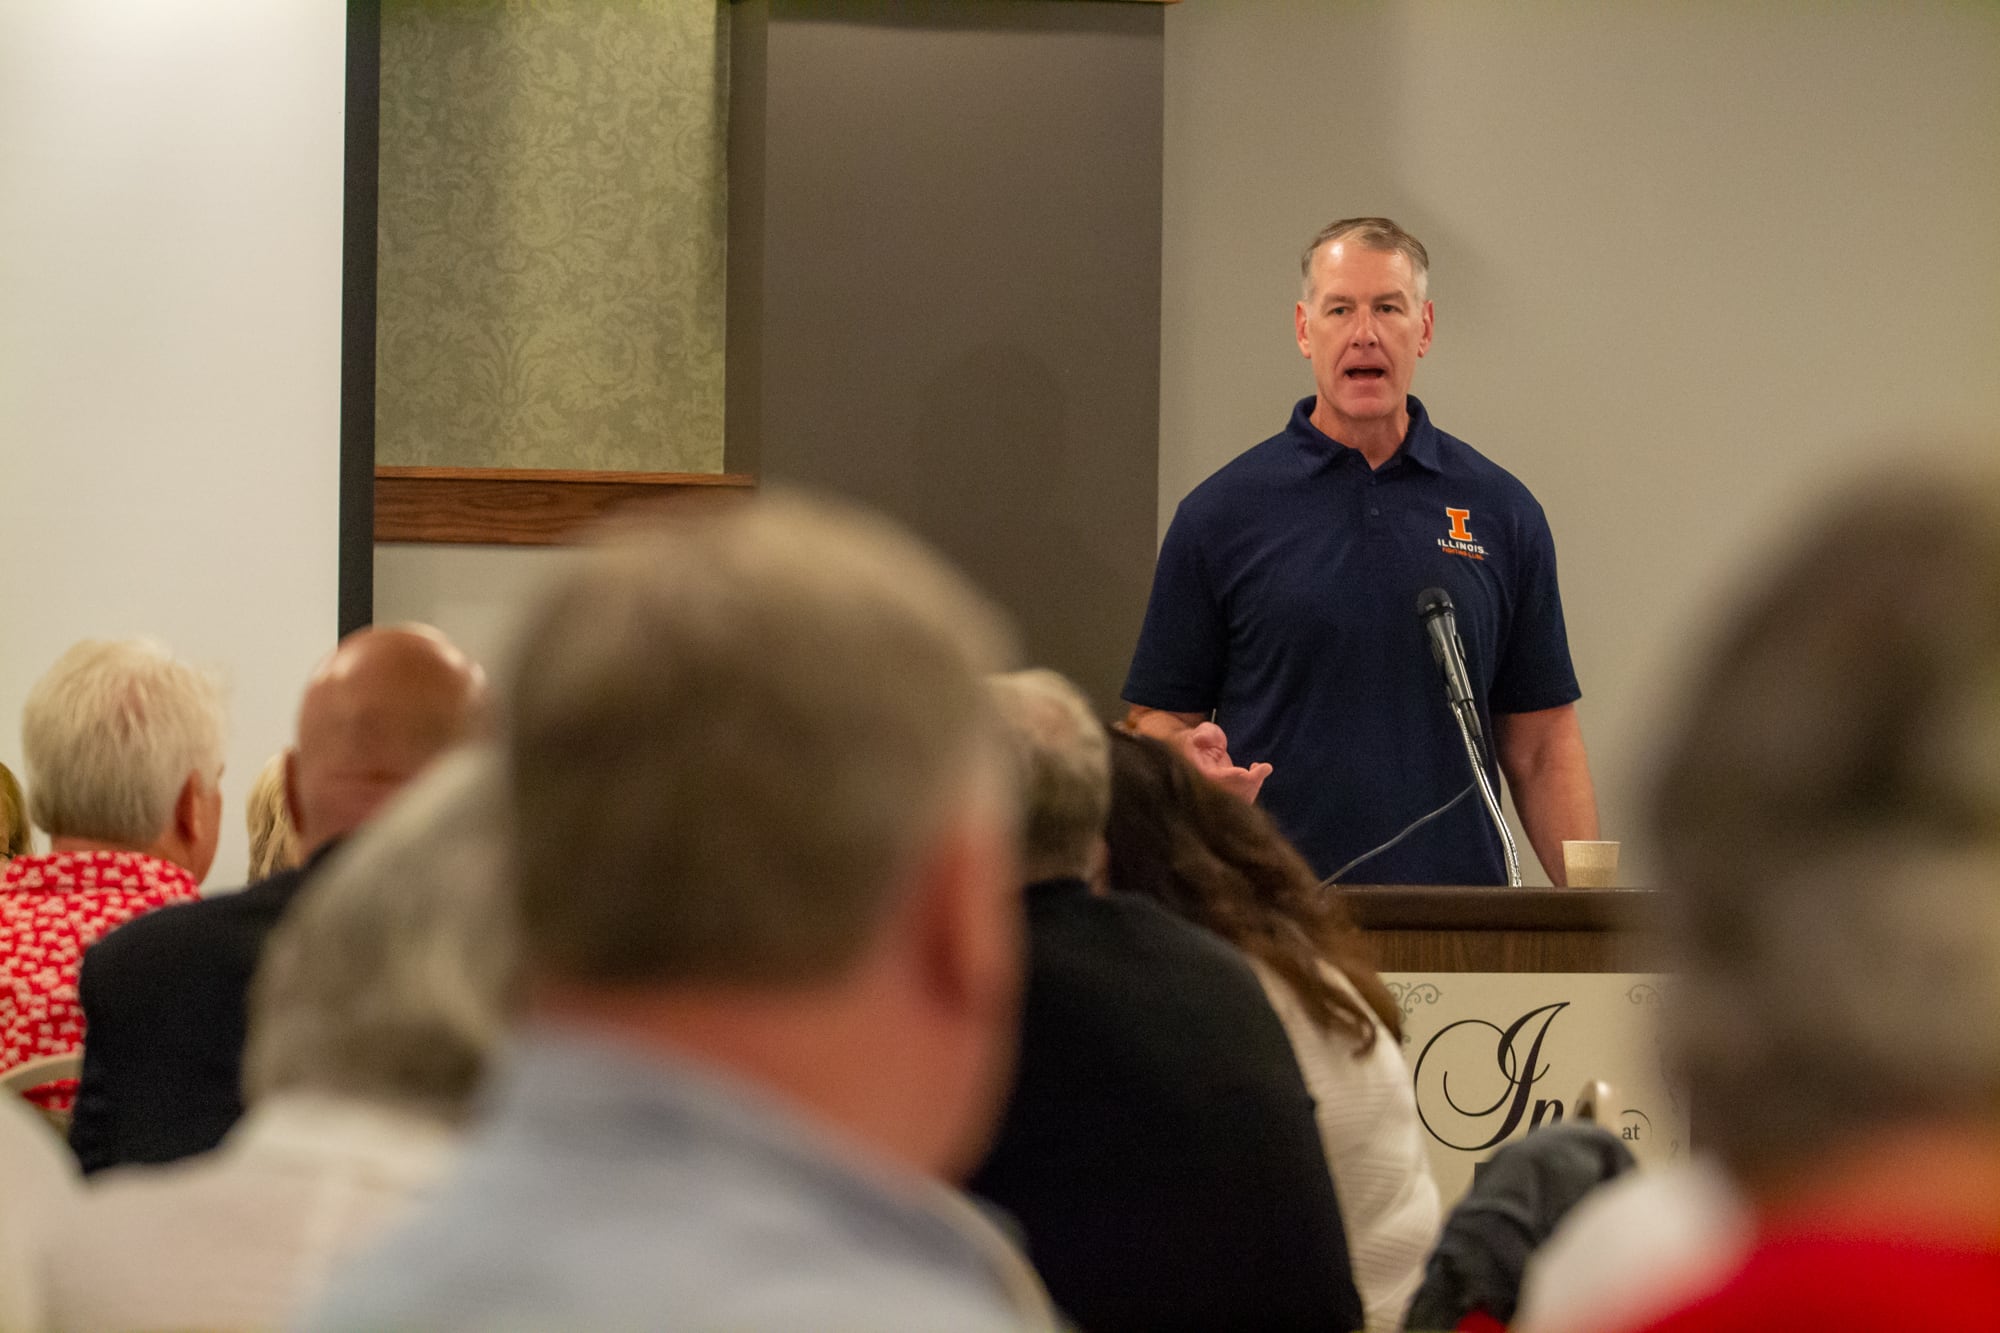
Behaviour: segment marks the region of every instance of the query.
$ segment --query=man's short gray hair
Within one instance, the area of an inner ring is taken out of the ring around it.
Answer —
[[[1707,1140],[1746,1176],[1780,1174],[1873,1130],[2000,1110],[2000,769],[2000,487],[1987,480],[1937,475],[1912,480],[1878,479],[1835,504],[1737,616],[1693,694],[1653,800],[1684,965],[1669,1024]]]
[[[252,1100],[283,1092],[312,1092],[387,1104],[453,1121],[462,1117],[505,1028],[517,987],[519,944],[508,875],[499,756],[485,748],[450,755],[414,783],[321,869],[272,936],[255,980],[244,1079]]]
[[[1110,744],[1105,728],[1078,687],[1055,671],[1035,669],[992,677],[991,688],[1014,749],[1024,792],[1024,846],[1031,873],[1084,875],[1090,869],[1096,847],[1103,836],[1111,804]]]
[[[506,705],[524,920],[532,960],[548,974],[590,984],[795,984],[835,978],[858,960],[893,905],[891,896],[913,858],[977,780],[999,783],[1000,753],[981,676],[1006,661],[1009,637],[996,610],[939,557],[889,522],[850,508],[794,496],[767,496],[721,511],[680,515],[601,547],[557,585],[529,615]]]
[[[1391,219],[1380,217],[1358,217],[1342,219],[1328,224],[1318,232],[1301,255],[1302,295],[1309,300],[1313,293],[1313,258],[1323,246],[1339,241],[1355,241],[1361,248],[1386,253],[1399,253],[1407,258],[1412,269],[1415,301],[1419,306],[1428,298],[1428,254],[1423,244]]]
[[[209,675],[175,658],[166,647],[148,639],[117,641],[84,640],[71,647],[31,689],[23,709],[22,738],[31,818],[52,838],[83,838],[136,849],[151,845],[171,824],[177,798],[190,773],[212,787],[219,778],[224,760],[225,715],[220,689]]]

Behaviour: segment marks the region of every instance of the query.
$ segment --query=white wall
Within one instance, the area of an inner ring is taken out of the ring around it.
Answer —
[[[578,548],[548,547],[383,543],[374,547],[375,622],[381,624],[415,621],[436,626],[496,677],[508,670],[515,629],[523,609],[544,584],[580,556]]]
[[[19,706],[35,678],[76,638],[152,634],[222,674],[231,690],[224,843],[208,887],[239,883],[246,863],[241,799],[263,759],[287,742],[302,681],[335,634],[345,0],[198,0],[164,5],[136,0],[0,0],[0,568],[8,572],[0,642],[0,759],[19,771]]]
[[[1552,519],[1607,835],[1627,840],[1628,882],[1645,882],[1647,850],[1634,842],[1646,756],[1682,669],[1747,558],[1782,534],[1834,480],[1865,461],[1906,456],[1909,441],[1953,435],[1952,451],[2000,456],[2000,5],[1967,3],[1472,3],[1456,0],[1329,4],[1321,0],[1229,0],[1168,10],[1161,518],[1213,467],[1275,430],[1312,381],[1290,338],[1298,249],[1321,223],[1346,214],[1387,213],[1424,239],[1432,254],[1438,338],[1415,383],[1438,423],[1494,457],[1533,487]]]

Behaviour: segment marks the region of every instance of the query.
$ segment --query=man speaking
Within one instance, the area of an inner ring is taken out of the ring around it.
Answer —
[[[1434,331],[1424,246],[1387,218],[1351,218],[1326,226],[1305,250],[1296,342],[1312,366],[1317,393],[1297,404],[1284,430],[1229,462],[1183,500],[1167,533],[1125,692],[1134,729],[1181,743],[1206,772],[1246,797],[1258,797],[1320,873],[1356,883],[1506,883],[1505,851],[1472,784],[1471,768],[1417,609],[1420,592],[1441,587],[1453,602],[1490,772],[1497,759],[1537,855],[1554,883],[1564,883],[1561,841],[1597,837],[1596,804],[1574,703],[1580,693],[1569,655],[1550,532],[1539,504],[1517,479],[1435,425],[1408,387]]]

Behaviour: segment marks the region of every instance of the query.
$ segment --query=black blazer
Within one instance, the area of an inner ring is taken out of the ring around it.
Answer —
[[[87,949],[78,981],[85,1024],[84,1059],[69,1141],[85,1173],[123,1164],[168,1162],[212,1149],[243,1113],[240,1080],[247,1025],[247,992],[266,939],[293,901],[320,855],[303,868],[281,872],[235,893],[169,906],[132,919]]]
[[[994,1146],[968,1186],[1019,1222],[1031,1258],[1058,1305],[1084,1329],[1360,1329],[1364,1319],[1311,1100],[1285,1033],[1247,962],[1222,941],[1136,896],[1092,896],[1081,881],[1060,879],[1028,887],[1029,959],[1017,1080]]]

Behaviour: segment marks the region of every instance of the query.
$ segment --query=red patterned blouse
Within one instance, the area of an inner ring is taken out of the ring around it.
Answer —
[[[76,991],[83,950],[116,926],[156,907],[197,898],[196,881],[184,868],[138,852],[91,851],[17,857],[0,872],[0,1074],[31,1059],[75,1051],[82,1045],[83,1021]],[[66,1079],[31,1090],[28,1100],[47,1109],[69,1109],[75,1095],[76,1080]]]

